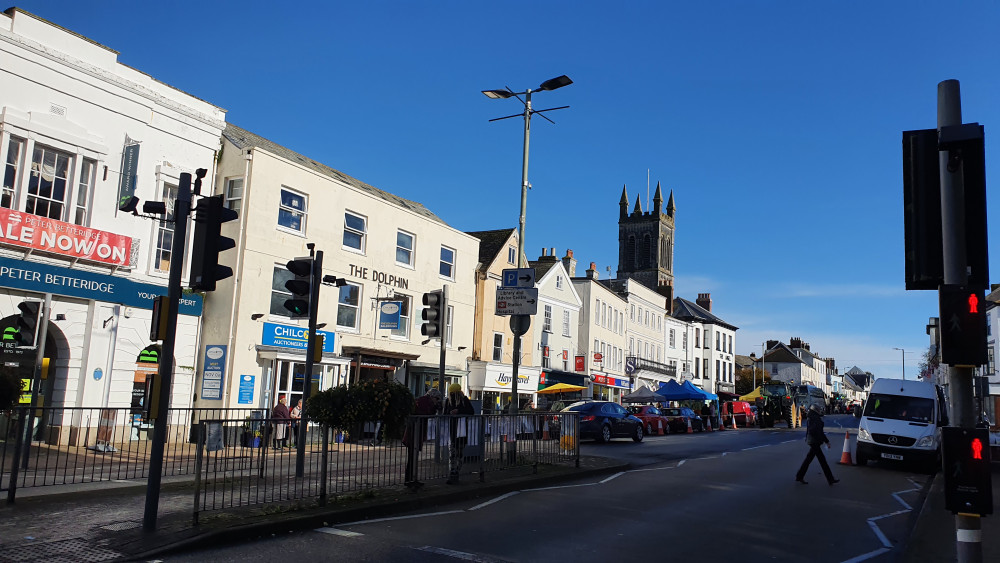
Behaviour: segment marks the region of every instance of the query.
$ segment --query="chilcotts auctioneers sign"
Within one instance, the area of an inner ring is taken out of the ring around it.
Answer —
[[[130,237],[51,219],[10,209],[0,208],[0,242],[41,251],[50,252],[80,259],[121,266],[129,265],[132,241]]]

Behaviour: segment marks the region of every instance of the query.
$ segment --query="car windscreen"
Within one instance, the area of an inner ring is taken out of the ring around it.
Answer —
[[[642,407],[632,406],[628,407],[627,408],[627,412],[634,415],[636,414],[640,414],[642,411]]]
[[[783,385],[777,385],[770,384],[761,386],[761,395],[768,397],[782,397],[786,396],[787,388]]]
[[[596,403],[580,403],[572,405],[563,410],[566,411],[574,411],[578,412],[582,411],[586,411],[592,408]]]
[[[882,394],[871,394],[865,404],[863,416],[929,423],[933,421],[933,407],[934,403],[932,399],[927,398]]]

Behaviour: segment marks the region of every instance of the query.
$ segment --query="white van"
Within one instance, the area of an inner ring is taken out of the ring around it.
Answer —
[[[940,388],[928,382],[881,378],[874,381],[863,409],[858,432],[856,459],[858,465],[866,465],[869,460],[889,460],[919,463],[928,468],[940,466],[940,428],[948,424],[946,403]]]

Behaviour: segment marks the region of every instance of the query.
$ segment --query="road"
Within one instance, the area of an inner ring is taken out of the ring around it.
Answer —
[[[675,561],[891,561],[896,554],[889,549],[903,542],[911,527],[911,516],[929,477],[905,467],[839,466],[846,429],[858,426],[853,416],[826,416],[832,449],[824,450],[840,483],[828,486],[816,461],[810,468],[805,486],[794,481],[794,474],[807,450],[802,429],[741,429],[737,431],[648,437],[642,444],[620,439],[608,444],[583,444],[582,453],[608,456],[632,462],[632,471],[544,488],[521,490],[487,500],[477,499],[376,520],[348,523],[249,543],[171,557],[166,561],[270,561],[281,558],[351,561],[606,561],[644,557]]]

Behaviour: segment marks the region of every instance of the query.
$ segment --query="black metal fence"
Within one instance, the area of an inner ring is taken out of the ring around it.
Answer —
[[[17,488],[142,479],[147,478],[152,441],[152,424],[128,409],[115,409],[75,407],[37,407],[29,420],[29,407],[20,407],[7,414],[0,413],[0,491],[7,491],[8,501],[13,501]],[[264,411],[249,409],[174,408],[168,411],[163,471],[165,476],[194,475],[196,447],[194,431],[202,420],[225,418],[234,422],[223,429],[231,438],[243,435],[248,428],[264,420]],[[25,428],[30,421],[32,427],[30,432]]]
[[[322,505],[331,496],[401,486],[411,482],[473,477],[485,482],[489,473],[517,467],[536,467],[540,464],[579,464],[578,413],[534,413],[514,415],[442,416],[410,416],[402,441],[385,439],[377,426],[353,437],[323,426],[309,428],[301,476],[296,475],[296,450],[273,447],[274,443],[247,444],[227,442],[220,429],[233,420],[205,421],[200,425],[194,515],[196,524],[200,513],[276,502],[317,501]]]

